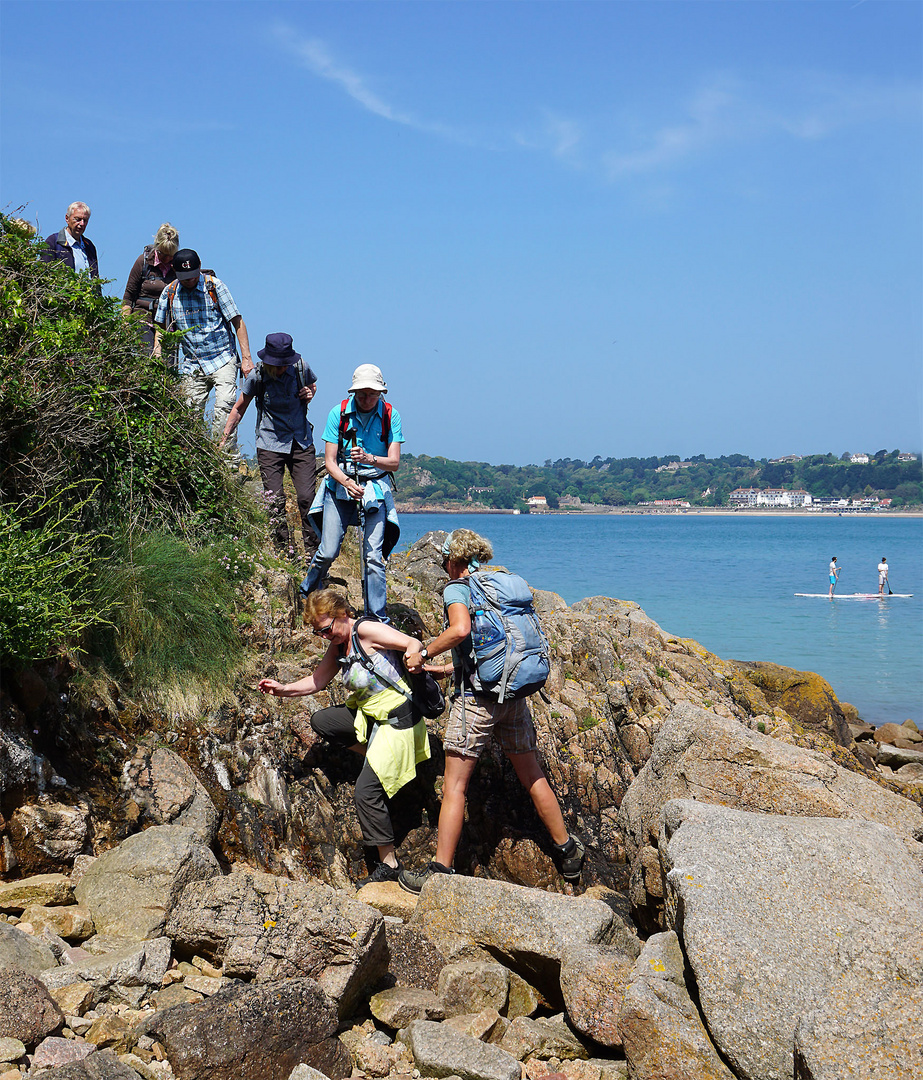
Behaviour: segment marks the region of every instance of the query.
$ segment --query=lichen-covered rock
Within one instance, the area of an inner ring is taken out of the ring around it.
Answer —
[[[95,928],[88,909],[80,904],[69,904],[57,907],[50,907],[35,905],[27,907],[21,915],[21,921],[30,924],[37,933],[46,928],[54,934],[70,941],[82,941],[94,934]]]
[[[770,706],[780,706],[802,726],[819,730],[830,736],[841,746],[850,747],[852,739],[846,716],[830,684],[819,675],[763,661],[750,662],[727,661],[760,690]]]
[[[225,974],[264,982],[309,975],[336,1001],[342,1015],[348,1015],[361,995],[376,984],[387,968],[387,949],[382,917],[377,911],[341,894],[320,882],[302,883],[255,872],[239,873],[189,884],[170,915],[167,932],[181,952],[196,953],[220,964]]]
[[[154,990],[160,987],[164,975],[169,967],[171,954],[170,941],[164,937],[131,944],[127,947],[95,957],[71,957],[69,963],[40,973],[39,978],[49,990],[54,991],[69,985],[86,985],[92,987],[95,999],[138,1005]]]
[[[858,1000],[854,997],[856,978],[838,980],[820,1007],[802,1017],[795,1033],[795,1074],[799,1080],[865,1080],[870,1077],[892,1080],[918,1080],[923,1074],[923,1038],[920,1031],[920,1018],[923,1013],[923,986],[918,978],[914,985],[893,977],[884,979],[874,963],[866,966],[860,958],[859,967],[866,970],[865,992]],[[901,957],[902,963],[915,967],[918,975],[923,965],[919,940],[908,942],[908,953]]]
[[[74,890],[68,876],[58,873],[52,873],[25,877],[14,881],[0,882],[0,911],[19,912],[32,905],[52,906],[72,904],[74,896]]]
[[[91,1052],[80,1060],[73,1063],[45,1070],[35,1074],[43,1080],[137,1080],[139,1074],[122,1061],[110,1048]]]
[[[733,1080],[734,1076],[720,1058],[687,989],[683,956],[677,936],[672,930],[648,938],[636,963],[631,980],[625,990],[618,1018],[619,1033],[633,1080]]]
[[[443,1002],[447,1015],[454,1015],[478,1013],[485,1009],[494,1009],[500,1013],[506,1010],[509,990],[509,972],[500,964],[478,961],[447,964],[439,974],[438,994]]]
[[[570,1022],[578,1032],[605,1046],[618,1047],[622,1044],[618,1028],[618,1018],[624,991],[632,977],[640,945],[630,953],[611,946],[584,944],[567,947],[562,957],[560,978],[561,988]]]
[[[435,992],[438,986],[439,973],[446,962],[446,958],[427,937],[413,927],[386,920],[385,928],[388,952],[388,978],[393,979],[396,985],[429,990]]]
[[[589,1058],[588,1050],[560,1018],[537,1018],[517,1017],[510,1024],[499,1043],[501,1048],[520,1060],[530,1057],[546,1060],[554,1059],[558,1061]]]
[[[370,998],[369,1007],[373,1016],[382,1023],[395,1030],[407,1027],[414,1019],[441,1020],[445,1018],[445,1007],[442,999],[432,992],[409,987],[395,987],[377,993]]]
[[[472,1080],[521,1080],[521,1071],[518,1059],[499,1048],[458,1032],[448,1025],[417,1019],[402,1033],[413,1054],[414,1063],[422,1076],[445,1077],[456,1075]]]
[[[333,1080],[340,1080],[350,1074],[349,1054],[336,1038],[337,1016],[335,1004],[311,978],[300,978],[274,983],[231,987],[200,1003],[179,1005],[154,1015],[147,1025],[148,1034],[162,1044],[177,1080],[286,1080],[298,1064],[311,1065]]]

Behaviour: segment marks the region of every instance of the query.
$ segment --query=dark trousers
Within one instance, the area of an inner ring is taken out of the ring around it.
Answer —
[[[257,458],[264,487],[270,494],[270,522],[273,541],[285,551],[293,550],[293,539],[287,521],[283,483],[286,466],[291,475],[300,515],[304,546],[309,556],[313,556],[317,546],[316,536],[307,516],[315,495],[316,471],[316,458],[313,444],[306,448],[302,448],[293,442],[293,448],[288,454],[257,448]]]
[[[364,843],[368,846],[394,844],[394,831],[384,789],[368,762],[364,763],[355,785],[354,798]],[[332,744],[348,748],[358,744],[355,727],[355,712],[343,706],[333,706],[314,713],[311,717],[311,725],[314,731]]]

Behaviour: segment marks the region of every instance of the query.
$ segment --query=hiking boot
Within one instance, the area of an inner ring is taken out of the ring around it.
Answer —
[[[379,862],[374,871],[356,883],[357,889],[369,884],[386,882],[391,881],[397,881],[403,869],[402,865],[399,861],[397,866],[392,866],[384,862]]]
[[[437,862],[431,861],[426,868],[420,871],[414,871],[402,870],[398,878],[398,882],[401,888],[416,895],[420,893],[425,883],[435,874],[442,874],[453,875],[456,871],[452,868],[448,868]]]
[[[585,856],[585,847],[580,840],[571,835],[564,845],[553,845],[553,860],[558,870],[566,881],[575,883],[579,880]]]

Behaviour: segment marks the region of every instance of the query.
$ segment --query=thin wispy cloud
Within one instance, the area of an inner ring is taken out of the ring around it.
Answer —
[[[367,78],[337,59],[322,39],[301,36],[289,25],[278,22],[273,25],[271,32],[274,41],[292,55],[312,74],[336,85],[364,109],[385,120],[456,142],[470,142],[470,138],[460,131],[442,123],[424,120],[407,111],[394,107],[370,86]]]
[[[726,76],[716,78],[676,108],[677,121],[653,127],[647,135],[624,136],[624,143],[634,142],[634,148],[611,149],[602,153],[602,164],[611,181],[639,174],[663,173],[699,159],[714,150],[778,136],[799,140],[819,140],[860,124],[919,116],[921,109],[921,92],[919,86],[904,84],[887,85],[871,83],[851,84],[835,77],[812,74],[779,78],[774,85],[759,86]]]

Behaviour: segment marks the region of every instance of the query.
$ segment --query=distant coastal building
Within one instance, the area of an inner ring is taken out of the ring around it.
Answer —
[[[673,471],[684,468],[694,467],[697,463],[695,462],[686,461],[682,462],[677,461],[675,462],[670,462],[664,465],[657,467],[656,472]]]
[[[547,498],[544,496],[533,496],[528,499],[528,506],[530,510],[547,510],[548,508]]]
[[[638,506],[671,507],[688,508],[692,505],[687,501],[679,499],[664,499],[651,501],[639,502]]]
[[[738,507],[758,507],[762,506],[780,508],[789,508],[806,507],[812,505],[812,497],[805,489],[792,490],[768,488],[770,489],[738,488],[731,492],[728,498],[731,505]]]
[[[899,453],[897,460],[900,462],[908,462],[917,460],[917,455],[910,453]]]
[[[858,453],[850,455],[850,463],[855,464],[868,464],[870,460],[869,455],[864,453]]]
[[[770,464],[791,463],[795,463],[801,461],[802,457],[798,455],[788,455],[775,459],[770,459]]]

